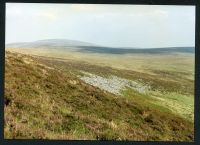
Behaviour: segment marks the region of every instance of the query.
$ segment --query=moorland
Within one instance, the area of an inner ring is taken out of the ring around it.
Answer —
[[[8,139],[16,138],[44,139],[61,139],[84,140],[117,140],[154,141],[194,141],[194,47],[148,48],[149,49],[136,48],[114,48],[102,46],[98,46],[94,44],[76,41],[52,39],[53,40],[44,40],[28,43],[19,43],[9,44],[6,46],[5,63],[5,79],[4,116],[4,136]]]

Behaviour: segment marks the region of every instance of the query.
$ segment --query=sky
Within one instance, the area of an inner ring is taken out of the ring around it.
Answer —
[[[93,4],[53,4],[19,3],[6,3],[6,43],[21,42],[28,42],[46,39],[66,39],[83,41],[93,43],[98,45],[114,47],[127,47],[148,48],[186,46],[195,46],[195,6],[189,6],[145,5],[115,5]]]

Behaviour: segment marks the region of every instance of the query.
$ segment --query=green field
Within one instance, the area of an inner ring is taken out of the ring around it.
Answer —
[[[61,49],[29,49],[16,49],[8,48],[6,52],[5,95],[5,123],[4,132],[5,138],[35,138],[50,139],[111,140],[139,140],[190,141],[194,141],[194,54],[186,53],[162,54],[111,54],[89,53],[83,53],[71,50],[65,51]],[[137,91],[130,82],[136,83],[138,86],[149,88],[141,92]],[[119,89],[119,94],[112,93],[113,88]],[[94,82],[100,80],[100,84],[91,85],[89,82]],[[103,89],[102,85],[108,85],[108,90]]]

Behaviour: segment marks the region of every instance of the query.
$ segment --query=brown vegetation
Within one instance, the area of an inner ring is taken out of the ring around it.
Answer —
[[[133,78],[140,74],[133,72],[114,72],[117,70],[112,70],[109,68],[104,68],[103,72],[97,67],[82,65],[70,62],[65,62],[65,65],[58,65],[62,62],[55,61],[51,61],[43,59],[15,53],[6,52],[5,85],[5,102],[4,106],[5,116],[4,134],[6,139],[20,138],[43,139],[59,139],[104,140],[157,140],[190,141],[194,141],[194,125],[190,122],[173,114],[169,111],[156,109],[153,104],[149,105],[138,99],[137,94],[130,93],[134,99],[119,97],[89,85],[78,79],[74,74],[78,73],[75,68],[82,70],[86,69],[91,72],[107,74],[108,73],[113,73],[117,75],[121,75]],[[150,76],[140,75],[144,80],[146,79],[151,80],[154,84],[159,83],[159,86],[166,88],[167,83],[164,81],[155,80]],[[181,89],[177,83],[170,82],[173,87],[167,87],[170,91],[175,85],[178,90]]]

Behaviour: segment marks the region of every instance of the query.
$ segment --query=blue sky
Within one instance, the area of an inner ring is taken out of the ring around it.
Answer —
[[[115,5],[73,4],[44,4],[6,3],[6,43],[19,42],[26,42],[47,39],[68,39],[84,41],[104,46],[119,47],[136,47],[147,48],[181,46],[195,46],[195,6],[178,6],[132,5]]]

